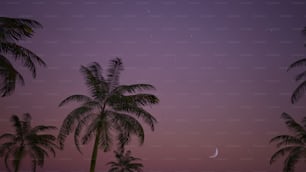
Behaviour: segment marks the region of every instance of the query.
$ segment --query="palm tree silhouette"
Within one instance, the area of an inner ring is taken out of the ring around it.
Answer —
[[[270,143],[277,142],[276,147],[280,149],[279,150],[273,154],[270,160],[270,164],[274,163],[277,159],[283,156],[287,155],[286,160],[285,158],[284,163],[283,172],[294,172],[295,166],[298,162],[301,159],[306,157],[306,116],[302,121],[302,125],[296,122],[289,114],[283,112],[282,117],[284,119],[287,126],[294,135],[280,135],[275,137],[271,139]]]
[[[12,159],[13,172],[17,172],[19,169],[21,160],[27,155],[29,155],[32,161],[32,168],[33,172],[36,172],[36,166],[43,167],[45,157],[49,157],[49,152],[51,152],[55,158],[55,151],[58,147],[56,144],[56,137],[50,134],[40,133],[49,130],[57,129],[53,126],[48,126],[40,125],[32,127],[31,124],[31,115],[25,112],[21,121],[18,116],[14,115],[11,117],[11,121],[15,130],[15,133],[5,133],[0,136],[0,141],[3,140],[5,141],[0,145],[0,156],[4,158],[5,165],[9,172],[11,171],[10,166],[8,160]]]
[[[17,18],[0,17],[0,93],[2,97],[10,95],[15,89],[17,81],[22,85],[25,83],[22,75],[17,71],[9,60],[8,61],[9,57],[15,59],[13,60],[18,61],[32,73],[32,77],[35,78],[36,76],[36,64],[40,65],[45,67],[46,65],[44,61],[37,55],[28,49],[24,47],[17,44],[17,42],[26,38],[31,38],[34,33],[34,29],[37,28],[42,27],[40,23],[34,20]]]
[[[117,58],[111,61],[110,67],[107,72],[107,76],[105,79],[102,75],[102,70],[99,64],[95,62],[88,66],[81,66],[80,72],[84,75],[90,96],[82,95],[73,95],[68,97],[61,102],[59,107],[71,102],[77,102],[82,103],[81,105],[70,112],[64,120],[60,129],[58,139],[62,149],[63,148],[65,139],[70,133],[74,131],[74,139],[77,149],[81,152],[79,145],[82,144],[86,144],[94,138],[94,143],[91,160],[90,172],[94,172],[99,148],[103,149],[104,152],[109,151],[113,141],[113,133],[117,134],[117,137],[120,142],[123,137],[125,141],[129,139],[131,135],[136,135],[139,139],[141,145],[144,141],[144,131],[142,125],[135,117],[140,118],[154,130],[154,126],[157,120],[143,107],[147,105],[157,104],[159,100],[155,95],[142,93],[138,93],[139,91],[152,90],[155,88],[151,85],[145,84],[119,85],[119,79],[120,73],[123,69],[121,59]],[[86,124],[86,128],[81,138],[81,133]]]
[[[121,151],[114,151],[116,161],[112,161],[107,163],[110,167],[109,171],[107,172],[142,172],[143,164],[134,161],[141,161],[141,159],[140,158],[136,158],[131,155],[131,151],[130,150],[126,151],[123,149],[119,150]]]

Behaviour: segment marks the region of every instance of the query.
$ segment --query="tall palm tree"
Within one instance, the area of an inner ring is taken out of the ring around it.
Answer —
[[[120,73],[123,69],[121,59],[117,58],[111,61],[106,78],[102,74],[102,70],[99,64],[95,62],[88,66],[81,66],[80,72],[84,75],[90,96],[76,94],[68,97],[59,104],[59,107],[71,102],[78,102],[82,104],[70,112],[64,120],[60,129],[58,139],[61,146],[63,148],[66,137],[74,131],[74,138],[75,144],[78,150],[81,151],[79,145],[82,144],[86,144],[94,138],[94,143],[91,160],[90,172],[94,172],[99,148],[104,150],[104,152],[109,151],[113,141],[113,136],[117,136],[118,140],[121,141],[123,137],[125,141],[130,139],[131,135],[136,135],[139,139],[141,145],[144,141],[144,130],[141,124],[136,118],[140,118],[154,130],[154,127],[156,120],[144,107],[148,105],[158,104],[159,100],[154,94],[139,93],[139,91],[154,90],[154,86],[147,84],[142,84],[120,85],[119,80]]]
[[[22,85],[24,85],[24,81],[23,77],[14,67],[12,63],[7,59],[12,58],[16,61],[18,61],[32,73],[32,77],[35,78],[36,76],[36,64],[40,65],[45,67],[46,65],[44,61],[37,55],[30,50],[24,47],[17,44],[17,42],[26,38],[31,38],[34,33],[34,29],[37,28],[42,27],[40,23],[34,20],[17,18],[0,17],[0,93],[2,97],[10,95],[15,89],[17,81]]]
[[[116,161],[112,161],[107,163],[107,165],[110,165],[110,168],[108,172],[142,172],[143,164],[136,162],[141,160],[140,158],[136,158],[131,155],[131,151],[124,151],[124,149],[119,150],[121,151],[114,151]]]
[[[43,167],[45,157],[48,157],[50,152],[55,156],[55,151],[58,147],[56,144],[56,137],[50,134],[40,133],[46,131],[56,129],[56,127],[52,126],[48,126],[40,125],[32,127],[31,124],[31,115],[25,112],[21,121],[18,116],[14,115],[11,117],[11,121],[15,130],[15,133],[5,133],[0,136],[0,141],[3,142],[0,146],[0,156],[4,158],[5,165],[9,172],[11,171],[10,166],[8,160],[12,158],[12,163],[13,171],[16,172],[19,170],[21,160],[27,155],[31,158],[32,164],[32,168],[33,172],[36,172],[36,166]]]
[[[293,135],[280,135],[275,137],[271,139],[270,143],[277,142],[276,146],[280,149],[279,150],[273,154],[270,160],[270,164],[274,163],[277,159],[281,157],[286,155],[287,156],[284,161],[284,163],[283,172],[294,172],[295,166],[298,162],[300,160],[305,158],[306,156],[306,116],[302,121],[302,125],[296,122],[289,114],[283,112],[282,117],[284,119],[287,126],[292,133],[293,131]]]

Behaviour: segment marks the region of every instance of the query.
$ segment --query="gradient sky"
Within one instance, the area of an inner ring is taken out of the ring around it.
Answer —
[[[0,133],[10,131],[9,117],[13,114],[31,113],[34,119],[34,124],[50,124],[58,126],[75,104],[58,108],[59,102],[69,95],[77,93],[86,93],[86,88],[79,70],[80,65],[86,65],[94,61],[99,62],[106,70],[110,60],[118,56],[122,58],[125,70],[122,74],[121,83],[151,83],[158,89],[154,93],[161,99],[160,104],[149,109],[159,121],[155,131],[151,132],[147,127],[145,144],[140,147],[134,142],[130,147],[135,156],[142,158],[145,172],[278,172],[282,167],[281,161],[271,166],[267,162],[276,148],[268,142],[275,135],[288,132],[279,114],[286,111],[299,121],[305,114],[305,97],[295,105],[290,104],[290,94],[297,85],[293,79],[298,70],[285,72],[289,64],[305,55],[305,36],[300,32],[306,24],[306,3],[302,0],[147,0],[140,1],[126,0],[89,0],[40,1],[0,0],[0,16],[32,18],[41,22],[44,28],[37,31],[32,39],[24,41],[22,45],[29,48],[41,56],[48,63],[48,68],[40,68],[37,79],[32,79],[28,71],[19,67],[26,79],[26,87],[18,87],[12,97],[0,98]],[[84,154],[80,155],[75,148],[72,140],[68,139],[65,150],[58,153],[56,158],[47,160],[44,168],[38,171],[78,172],[88,171],[91,152],[91,145],[84,147]],[[105,163],[113,159],[113,154],[99,152],[97,171],[107,170]],[[214,153],[216,146],[219,150],[219,156],[214,159],[207,158]],[[298,170],[305,169],[305,164],[299,164]],[[4,170],[2,161],[0,170]]]

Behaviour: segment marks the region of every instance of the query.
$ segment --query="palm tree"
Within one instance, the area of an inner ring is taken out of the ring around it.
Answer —
[[[0,136],[0,141],[4,141],[0,146],[0,156],[4,158],[5,165],[9,172],[11,171],[8,160],[12,159],[13,172],[17,172],[19,169],[21,160],[27,155],[31,158],[32,164],[32,168],[33,172],[36,172],[36,166],[43,167],[45,157],[50,155],[47,153],[51,152],[55,158],[55,149],[59,147],[56,144],[56,137],[50,134],[40,133],[49,130],[57,129],[53,126],[48,126],[40,125],[33,127],[31,125],[31,115],[25,112],[21,121],[18,116],[14,115],[11,117],[11,121],[15,130],[15,133],[5,133]]]
[[[115,151],[114,152],[116,160],[117,161],[113,161],[106,164],[111,166],[108,172],[142,172],[143,164],[135,162],[135,161],[139,161],[141,160],[140,158],[136,158],[132,156],[131,155],[131,151],[124,151],[124,149],[121,149],[119,152]]]
[[[270,164],[274,163],[277,159],[283,156],[287,155],[286,160],[285,158],[284,163],[283,172],[294,172],[295,166],[299,160],[306,157],[306,118],[305,116],[302,122],[303,125],[302,125],[296,122],[289,114],[283,112],[282,117],[284,119],[287,126],[294,135],[280,135],[275,137],[271,139],[270,143],[277,142],[277,148],[279,148],[279,150],[273,154],[270,160]]]
[[[31,38],[34,33],[34,28],[42,27],[40,23],[34,20],[17,18],[0,17],[0,93],[2,97],[10,95],[15,89],[17,81],[22,85],[25,83],[22,75],[16,70],[12,64],[8,59],[12,58],[16,61],[18,61],[32,73],[32,77],[35,78],[36,76],[36,64],[40,65],[45,67],[46,65],[44,61],[37,55],[28,49],[24,47],[17,44],[17,42],[26,38]]]
[[[65,139],[70,133],[74,131],[74,139],[77,149],[81,152],[79,145],[82,144],[86,144],[94,138],[94,143],[91,160],[90,172],[94,172],[98,152],[98,148],[103,149],[104,152],[109,151],[112,144],[114,134],[117,135],[118,140],[121,141],[123,137],[126,143],[126,141],[130,140],[131,135],[136,135],[139,139],[141,145],[144,141],[144,130],[141,124],[136,118],[141,118],[144,122],[150,126],[153,132],[156,120],[144,107],[148,105],[158,104],[159,100],[155,95],[143,93],[139,93],[139,91],[152,90],[155,88],[151,85],[145,84],[119,85],[119,79],[120,73],[123,69],[121,59],[117,58],[111,61],[106,78],[102,74],[102,70],[99,64],[95,62],[88,66],[81,66],[80,72],[84,75],[90,96],[76,94],[68,97],[61,102],[59,107],[71,102],[78,102],[82,104],[70,112],[64,120],[60,129],[58,139],[62,149],[63,148]],[[85,125],[87,129],[83,129]]]

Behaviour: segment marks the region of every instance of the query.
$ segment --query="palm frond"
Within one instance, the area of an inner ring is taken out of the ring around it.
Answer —
[[[120,58],[116,58],[112,60],[111,59],[110,67],[109,65],[107,77],[107,82],[110,88],[108,89],[111,91],[116,87],[117,87],[119,83],[119,79],[120,73],[123,69],[122,62]]]
[[[89,108],[98,109],[102,109],[103,108],[100,102],[95,100],[91,100],[93,101],[88,101],[82,104],[82,106],[91,107]]]
[[[119,106],[115,107],[115,110],[117,110],[130,113],[131,114],[136,115],[137,117],[142,119],[145,123],[149,125],[152,131],[154,131],[154,127],[157,122],[156,118],[147,111],[144,109],[140,107],[134,106],[125,105],[123,106]]]
[[[42,134],[38,134],[28,135],[27,139],[31,140],[32,138],[33,143],[38,143],[43,142],[48,143],[46,142],[51,142],[53,143],[49,145],[53,146],[51,145],[57,145],[55,144],[57,143],[52,141],[56,141],[57,137],[53,136],[55,135],[49,134],[45,134],[46,133]]]
[[[154,124],[158,122],[157,121],[151,114],[141,107],[138,105],[145,104],[149,104],[154,103],[154,104],[158,103],[158,99],[153,95],[147,94],[150,96],[144,95],[148,97],[143,97],[141,96],[145,94],[138,94],[140,95],[139,97],[136,95],[127,96],[117,95],[112,96],[108,99],[108,103],[117,111],[121,111],[130,113],[135,115],[143,119],[145,123],[149,124],[152,130],[154,130]]]
[[[140,106],[144,106],[158,104],[159,102],[159,100],[155,95],[151,94],[142,94],[126,95],[128,96],[117,94],[115,94],[108,97],[107,102],[110,106],[119,107],[119,108],[121,107],[136,106],[134,107]]]
[[[93,100],[89,97],[85,95],[72,95],[68,97],[61,101],[59,105],[60,107],[68,103],[73,102],[80,102],[84,103],[85,102]]]
[[[294,172],[295,166],[298,161],[302,155],[301,154],[303,153],[301,153],[304,148],[302,147],[297,147],[295,148],[290,152],[288,156],[285,160],[284,165],[283,172]]]
[[[18,147],[16,151],[14,152],[13,157],[14,157],[13,162],[14,167],[16,172],[19,170],[20,162],[23,157],[25,152],[24,147],[25,146],[20,146],[22,147]]]
[[[131,95],[125,96],[121,99],[123,99],[122,102],[125,99],[127,99],[128,102],[132,103],[132,102],[136,104],[138,106],[142,106],[151,105],[159,103],[159,99],[154,95],[150,94],[134,94],[136,95]]]
[[[44,131],[49,130],[55,130],[58,128],[54,126],[50,126],[38,125],[40,126],[36,126],[31,129],[30,133],[34,134],[35,133]]]
[[[11,150],[14,145],[16,145],[16,141],[14,140],[15,141],[7,142],[6,142],[0,145],[0,156],[4,156],[4,154],[5,154]]]
[[[84,126],[88,124],[89,120],[93,118],[93,114],[89,114],[87,115],[80,120],[79,121],[78,125],[76,127],[74,134],[74,141],[78,151],[81,153],[82,153],[80,147],[79,139],[80,137],[81,132]]]
[[[21,40],[27,37],[30,38],[34,33],[34,29],[37,28],[42,28],[42,26],[38,21],[29,19],[18,18],[0,17],[0,26],[1,30],[0,35],[0,40],[11,40],[16,41]]]
[[[129,93],[136,93],[137,91],[154,90],[155,90],[155,87],[153,85],[147,84],[133,84],[129,85],[120,85],[113,90],[114,93],[118,93],[122,94]]]
[[[86,144],[93,138],[94,134],[97,134],[97,129],[98,131],[100,124],[101,126],[100,122],[100,118],[97,114],[95,118],[94,118],[86,129],[85,133],[82,138],[82,144]]]
[[[289,146],[282,148],[278,150],[278,151],[273,154],[270,160],[270,164],[274,163],[277,159],[283,156],[287,153],[289,153],[297,147],[295,146]]]
[[[301,79],[305,78],[306,75],[306,71],[303,72],[299,74],[295,77],[295,80],[298,81],[303,80]]]
[[[59,146],[54,142],[56,139],[56,137],[50,134],[44,134],[38,135],[34,134],[27,137],[28,141],[32,147],[33,148],[37,149],[41,149],[44,154],[48,156],[48,154],[46,150],[45,152],[45,148],[47,150],[53,154],[53,157],[55,157],[56,153],[55,154],[55,149],[59,149]]]
[[[37,55],[30,50],[19,45],[15,43],[7,42],[0,42],[0,53],[12,54],[15,58],[15,60],[19,60],[21,61],[23,66],[27,68],[31,71],[33,77],[35,78],[36,76],[36,65],[34,64],[37,64],[41,66],[46,67],[46,63]]]
[[[299,145],[303,145],[303,141],[302,143],[301,139],[295,137],[290,135],[280,135],[278,136],[277,136],[271,139],[270,143],[274,142],[278,142],[276,146],[279,148],[279,147],[283,146],[294,145],[298,146]]]
[[[44,163],[45,156],[49,157],[49,154],[43,149],[37,146],[33,145],[32,144],[31,149],[33,151],[31,151],[34,155],[36,162],[37,160],[37,164],[40,168],[41,167],[45,164]]]
[[[284,119],[287,126],[290,130],[296,133],[297,133],[297,137],[299,138],[304,137],[306,136],[306,132],[304,128],[298,123],[288,114],[284,112],[283,114],[282,112],[282,118]]]
[[[93,62],[92,64],[88,66],[88,68],[91,72],[93,76],[99,80],[104,81],[105,81],[105,80],[101,72],[102,72],[102,68],[97,62]]]
[[[113,142],[112,135],[110,131],[111,126],[110,123],[107,122],[106,118],[102,118],[99,123],[98,130],[100,130],[99,144],[101,149],[105,152],[109,151]]]
[[[293,63],[288,67],[287,71],[288,71],[296,67],[305,66],[306,64],[306,58],[305,58],[298,60]]]
[[[23,115],[23,119],[21,123],[22,125],[22,129],[24,133],[28,133],[31,128],[31,115],[28,113],[24,113]]]
[[[24,80],[22,76],[13,66],[7,59],[7,58],[0,54],[0,80],[1,78],[0,85],[0,94],[2,94],[2,97],[10,95],[15,89],[17,81],[18,82],[22,85],[26,84],[25,83]]]
[[[4,133],[6,134],[2,134],[0,137],[0,141],[1,139],[5,139],[14,140],[16,138],[15,135],[14,135],[10,133]]]
[[[6,151],[6,154],[4,156],[4,160],[6,169],[10,172],[11,170],[9,166],[9,165],[8,161],[10,156],[13,151],[14,153],[14,149],[9,149],[7,153]]]
[[[131,135],[131,134],[135,134],[139,140],[139,143],[142,144],[144,143],[144,130],[141,124],[134,117],[130,116],[127,114],[115,112],[110,112],[110,114],[111,122],[115,124],[119,132],[118,139],[122,142],[128,141]],[[121,144],[126,144],[124,143],[123,143]]]
[[[15,130],[17,137],[21,137],[23,135],[22,128],[22,124],[18,116],[16,115],[12,115],[11,118],[11,122],[12,122],[15,129]]]
[[[292,95],[291,98],[291,103],[293,104],[297,102],[304,94],[306,89],[306,81],[302,81],[304,82],[300,83],[298,87],[294,90]]]
[[[42,142],[36,145],[40,145],[36,147],[40,147],[40,149],[45,150],[45,149],[52,153],[53,157],[57,156],[56,155],[55,148],[57,148],[55,144],[51,142]],[[48,155],[47,151],[46,150],[45,153],[47,157]],[[52,146],[50,145],[53,144]]]
[[[109,88],[108,88],[107,84],[102,77],[97,77],[98,74],[94,73],[97,71],[90,71],[94,68],[101,68],[96,66],[98,64],[96,63],[92,63],[94,64],[87,66],[89,67],[81,66],[80,71],[83,74],[86,81],[86,84],[93,98],[103,98],[105,97],[107,93]],[[94,67],[95,66],[97,67]]]
[[[66,138],[74,129],[77,122],[82,119],[82,116],[92,111],[92,109],[88,107],[87,107],[82,106],[75,109],[67,115],[67,116],[64,120],[62,124],[58,135],[58,140],[61,148],[62,150],[64,146],[64,142]]]

